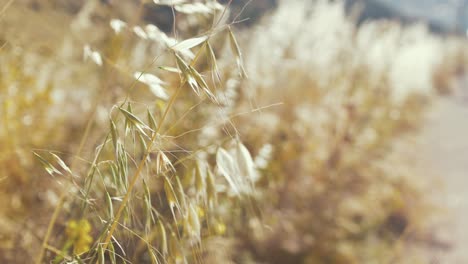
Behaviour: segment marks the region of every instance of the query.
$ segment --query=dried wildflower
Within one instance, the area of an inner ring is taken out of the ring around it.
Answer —
[[[135,34],[140,38],[146,40],[148,39],[148,35],[145,31],[144,29],[139,26],[134,26],[132,29]]]
[[[189,65],[176,53],[175,52],[176,61],[180,71],[181,71],[182,76],[183,80],[187,81],[187,82],[194,92],[199,96],[201,95],[200,87],[199,86],[197,82]]]
[[[157,152],[156,161],[156,173],[159,174],[169,169],[170,169],[175,172],[175,169],[172,164],[170,160],[165,154],[163,151],[159,151]]]
[[[161,31],[160,31],[158,27],[152,24],[149,24],[145,26],[145,31],[149,39],[155,41],[162,41],[162,35],[165,34]]]
[[[163,42],[169,48],[170,48],[178,43],[176,39],[168,36],[165,33],[161,32],[161,38]],[[189,51],[187,51],[191,54],[189,55],[192,59],[194,55]],[[180,53],[182,53],[188,50],[181,50]]]
[[[202,3],[197,2],[199,3],[188,4],[176,5],[175,8],[176,11],[187,14],[205,14],[203,15],[211,14],[213,11],[210,7]]]
[[[257,168],[261,169],[265,169],[268,165],[268,163],[271,159],[272,154],[273,150],[273,146],[270,144],[264,144],[260,149],[258,154],[255,158],[254,163]]]
[[[89,45],[85,45],[83,49],[84,51],[84,60],[90,59],[96,64],[101,67],[103,63],[102,58],[99,52],[95,51],[92,50]]]
[[[216,158],[217,166],[222,175],[223,175],[229,184],[234,193],[238,195],[240,194],[243,187],[240,178],[239,180],[238,170],[234,159],[227,151],[222,148],[217,150]]]
[[[148,136],[144,130],[147,129],[147,130],[151,130],[147,125],[131,112],[131,108],[126,109],[128,110],[119,107],[119,109],[124,115],[128,124],[129,124],[137,128],[137,130],[145,136],[148,137]]]
[[[248,178],[252,183],[255,182],[258,177],[256,172],[254,163],[250,154],[246,147],[239,141],[238,141],[236,145],[236,157],[239,170],[242,176]]]
[[[113,29],[116,34],[119,34],[127,25],[127,23],[121,20],[117,19],[111,19],[110,23],[110,27]]]
[[[163,100],[168,100],[169,96],[162,85],[162,84],[166,84],[161,79],[154,75],[153,74],[140,72],[138,72],[138,71],[134,73],[134,78],[141,82],[147,84],[153,94],[157,97]]]

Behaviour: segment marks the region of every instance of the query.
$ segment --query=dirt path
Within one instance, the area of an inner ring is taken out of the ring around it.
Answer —
[[[427,179],[433,183],[433,189],[428,195],[442,210],[440,215],[435,224],[437,239],[447,244],[449,248],[430,250],[431,264],[468,264],[468,258],[468,101],[461,96],[453,96],[437,99],[429,115],[419,138],[418,166],[425,171]]]

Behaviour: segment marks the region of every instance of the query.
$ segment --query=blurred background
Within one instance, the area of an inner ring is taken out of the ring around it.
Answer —
[[[465,34],[467,25],[467,2],[462,0],[446,1],[432,1],[428,0],[416,1],[400,1],[372,0],[370,1],[364,1],[366,6],[363,16],[373,18],[395,18],[406,22],[425,21],[434,32],[445,34],[451,33],[458,34]],[[347,1],[350,6],[360,1]]]
[[[218,0],[145,1],[135,0],[0,0],[0,263],[386,263],[468,263],[468,191],[468,67],[468,0],[399,0]]]

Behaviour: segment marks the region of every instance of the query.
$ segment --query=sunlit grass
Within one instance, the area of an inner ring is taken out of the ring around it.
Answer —
[[[449,90],[450,80],[465,61],[460,40],[435,37],[421,25],[403,27],[395,22],[370,22],[358,28],[345,14],[341,3],[299,1],[292,3],[286,1],[259,24],[239,32],[229,13],[229,7],[212,2],[175,5],[177,16],[174,35],[162,32],[156,26],[143,23],[138,16],[143,6],[115,5],[118,11],[90,1],[73,17],[57,16],[73,25],[48,47],[29,47],[28,42],[5,33],[0,56],[0,114],[3,124],[0,130],[1,199],[7,201],[0,211],[0,222],[9,226],[0,232],[0,260],[8,262],[67,263],[228,263],[359,263],[404,262],[402,248],[424,219],[425,207],[418,184],[419,175],[414,175],[395,147],[417,126],[431,98],[439,88]],[[49,8],[35,13],[38,24],[53,18],[45,18]],[[26,7],[14,3],[9,8],[16,12]],[[118,7],[134,9],[133,15],[127,15]],[[18,238],[18,230],[27,227]],[[21,35],[28,37],[27,28]]]

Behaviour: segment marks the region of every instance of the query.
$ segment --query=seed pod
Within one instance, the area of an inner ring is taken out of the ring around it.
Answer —
[[[228,31],[229,35],[231,49],[233,53],[236,57],[237,65],[238,63],[239,72],[240,76],[244,78],[247,77],[245,70],[243,66],[242,58],[242,54],[240,48],[236,39],[230,27],[228,27]]]
[[[166,230],[161,219],[158,222],[158,230],[160,237],[161,247],[161,251],[164,258],[167,255],[168,251],[168,246]]]
[[[205,46],[206,52],[208,56],[209,62],[211,66],[212,70],[217,78],[216,80],[220,83],[221,79],[219,71],[215,54],[209,42],[207,41]]]
[[[106,199],[108,210],[109,217],[112,219],[114,218],[114,213],[112,200],[109,193],[107,191],[106,193]]]
[[[147,116],[149,127],[154,131],[158,130],[157,129],[157,124],[154,117],[149,108],[147,110]]]
[[[172,185],[167,177],[163,177],[164,181],[164,188],[166,195],[167,200],[170,207],[172,208],[178,204],[178,202],[176,198],[175,192]]]
[[[116,126],[113,120],[111,119],[110,118],[110,123],[111,137],[113,144],[115,150],[117,151],[117,146],[118,134]]]
[[[195,173],[195,188],[198,196],[199,195],[204,195],[205,193],[205,178],[206,178],[203,172],[202,167],[201,161],[197,160],[196,162]]]
[[[206,191],[208,204],[210,207],[211,209],[216,203],[217,195],[216,191],[215,182],[214,176],[210,169],[207,169],[207,170]]]

